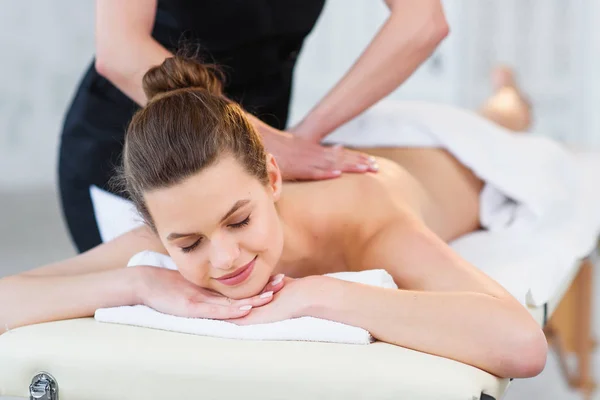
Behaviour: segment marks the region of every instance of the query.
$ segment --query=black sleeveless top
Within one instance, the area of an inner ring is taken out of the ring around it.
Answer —
[[[282,130],[286,127],[294,66],[305,37],[310,33],[322,10],[325,0],[159,0],[152,37],[172,52],[177,52],[182,43],[198,49],[203,62],[218,64],[225,75],[224,93],[230,98],[240,103],[246,110],[272,126]],[[66,116],[61,141],[60,168],[61,180],[66,179],[86,187],[92,184],[113,191],[108,184],[116,166],[120,165],[126,127],[133,114],[138,108],[137,104],[97,73],[92,62],[85,74]]]

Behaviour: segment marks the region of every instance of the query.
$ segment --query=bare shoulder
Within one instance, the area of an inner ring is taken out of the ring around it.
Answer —
[[[357,270],[362,270],[379,268],[387,270],[400,288],[411,290],[438,291],[470,291],[484,293],[497,297],[511,297],[504,289],[480,270],[466,261],[445,242],[432,231],[415,215],[407,212],[390,219],[387,224],[383,225],[360,246],[360,251],[355,260]]]

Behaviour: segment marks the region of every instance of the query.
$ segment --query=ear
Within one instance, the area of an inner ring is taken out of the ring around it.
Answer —
[[[278,201],[280,197],[282,189],[282,177],[280,169],[275,158],[272,154],[267,154],[266,159],[268,178],[269,180],[268,185],[272,192],[274,201]]]

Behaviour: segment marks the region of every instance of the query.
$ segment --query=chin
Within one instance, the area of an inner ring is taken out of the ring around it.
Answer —
[[[223,295],[232,299],[246,299],[257,295],[261,293],[270,280],[270,274],[264,270],[260,269],[254,271],[248,278],[247,280],[234,287],[230,287],[222,285],[219,291]]]

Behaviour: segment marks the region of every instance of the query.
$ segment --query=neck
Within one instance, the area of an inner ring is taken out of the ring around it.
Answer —
[[[276,268],[278,273],[283,273],[292,277],[301,277],[311,273],[310,266],[315,265],[318,260],[319,244],[312,233],[311,228],[310,218],[307,214],[308,210],[302,210],[298,206],[298,202],[292,202],[291,194],[283,192],[291,196],[282,195],[276,205],[283,233],[283,250]],[[287,201],[291,203],[288,207]]]
[[[310,236],[301,222],[293,212],[285,212],[282,207],[277,206],[283,233],[283,248],[281,256],[276,269],[276,273],[283,273],[292,277],[298,277],[302,276],[302,266],[308,264],[312,255],[314,255],[314,243],[310,240]]]
[[[330,269],[336,267],[342,267],[342,262],[337,251],[340,243],[340,238],[335,232],[331,231],[331,226],[336,226],[325,219],[319,214],[315,214],[310,208],[302,209],[298,206],[299,202],[295,202],[287,208],[282,197],[277,205],[277,209],[282,227],[284,242],[282,254],[276,268],[276,273],[282,273],[295,278],[332,272]]]

